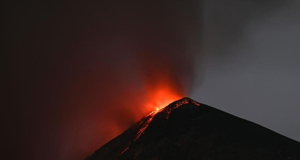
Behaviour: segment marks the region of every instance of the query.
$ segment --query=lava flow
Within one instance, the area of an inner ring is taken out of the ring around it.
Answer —
[[[178,96],[174,94],[171,94],[171,92],[167,92],[167,90],[161,90],[155,94],[154,98],[156,98],[154,101],[154,99],[146,105],[146,108],[153,108],[153,111],[152,111],[147,115],[145,120],[140,122],[139,126],[140,125],[141,126],[135,137],[133,141],[128,144],[127,147],[120,153],[122,154],[128,150],[131,143],[135,142],[144,132],[147,128],[151,122],[154,116],[159,112],[163,110],[166,106],[177,98]],[[164,99],[161,97],[165,97]]]
[[[142,121],[140,125],[142,125],[135,138],[134,141],[138,139],[141,135],[143,132],[144,134],[144,132],[149,125],[153,118],[161,109],[157,110],[152,111],[150,114],[149,113],[145,121],[143,123]]]
[[[158,108],[147,115],[146,119],[140,123],[141,127],[137,133],[137,134],[134,140],[135,141],[142,135],[147,128],[151,122],[153,118],[157,113],[163,111],[161,112],[166,112],[167,114],[166,118],[168,119],[170,115],[171,112],[175,109],[176,109],[181,106],[187,104],[192,103],[197,106],[199,106],[201,105],[197,102],[189,98],[182,98],[181,100],[176,102],[174,105],[170,106],[171,105],[166,105],[163,107]]]
[[[161,107],[160,110],[157,106],[156,109],[147,115],[145,121],[140,121],[142,122],[138,125],[141,125],[141,127],[137,133],[133,141],[134,142],[142,135],[147,128],[151,122],[154,116],[161,110],[163,109]],[[133,142],[130,142],[127,146],[121,153],[122,154],[128,150],[130,145]]]
[[[138,132],[134,141],[140,137],[141,135],[149,125],[153,118],[157,113],[161,111],[172,102],[181,98],[182,96],[178,95],[180,94],[175,94],[175,92],[173,92],[168,88],[164,87],[166,88],[158,90],[153,94],[151,94],[149,103],[147,104],[146,105],[146,109],[152,111],[146,116],[146,120],[140,123],[141,127],[141,128]]]
[[[171,87],[167,87],[167,85],[164,85],[164,87],[160,87],[162,88],[156,90],[152,88],[148,90],[149,96],[148,94],[149,99],[147,105],[146,103],[145,108],[148,112],[149,114],[146,116],[146,120],[141,122],[141,128],[138,132],[134,141],[140,137],[141,135],[149,125],[153,118],[157,113],[161,111],[172,102],[177,100],[184,96],[172,90]],[[149,113],[149,111],[150,111],[152,112]]]
[[[159,106],[157,106],[157,108],[148,114],[145,118],[145,120],[141,121],[139,125],[140,127],[140,128],[137,133],[133,141],[128,144],[127,147],[120,153],[122,154],[128,150],[130,145],[138,139],[144,132],[150,124],[155,115],[160,112],[166,112],[167,114],[166,118],[169,119],[170,113],[175,109],[176,109],[181,106],[184,105],[191,103],[192,103],[197,106],[199,106],[201,105],[197,102],[189,98],[182,98],[182,99],[178,101],[174,104],[168,104],[163,107]],[[161,108],[158,108],[159,107]]]

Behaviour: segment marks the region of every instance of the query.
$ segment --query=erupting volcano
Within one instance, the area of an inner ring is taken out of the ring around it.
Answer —
[[[103,146],[85,160],[135,160],[196,160],[200,159],[207,160],[231,160],[235,159],[240,160],[300,160],[300,143],[283,136],[261,126],[243,119],[234,116],[219,110],[197,102],[189,98],[183,98],[162,108],[155,109],[150,113],[120,135]]]

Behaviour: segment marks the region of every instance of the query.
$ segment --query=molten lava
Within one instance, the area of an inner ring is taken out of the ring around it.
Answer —
[[[146,111],[149,113],[146,117],[146,121],[141,122],[141,127],[137,134],[135,139],[134,140],[134,141],[140,137],[151,122],[154,116],[159,112],[163,110],[167,106],[171,103],[183,97],[184,96],[182,92],[177,89],[173,89],[175,85],[170,82],[172,81],[163,81],[163,80],[158,83],[156,83],[154,87],[153,83],[152,85],[148,84],[146,87],[148,92],[148,97],[149,99],[145,106]]]
[[[156,114],[157,113],[159,112],[155,110],[156,111],[153,111],[149,114],[144,122],[141,122],[141,127],[136,136],[134,140],[134,141],[138,139],[141,135],[143,132],[144,134],[144,132],[149,125],[153,118]]]
[[[145,121],[140,124],[142,126],[138,133],[137,134],[135,139],[134,140],[134,141],[139,138],[144,131],[149,125],[153,118],[157,113],[161,111],[172,102],[181,98],[183,96],[171,90],[171,88],[166,87],[158,90],[150,90],[149,93],[149,101],[146,105],[145,108],[146,108],[149,114],[145,117],[147,117]],[[150,111],[152,112],[149,113],[149,110]]]
[[[199,106],[201,105],[197,102],[188,98],[184,98],[182,99],[173,105],[171,106],[168,104],[158,109],[159,108],[157,108],[147,115],[145,120],[140,122],[141,127],[137,133],[135,138],[134,141],[136,141],[144,132],[147,128],[151,122],[153,118],[157,113],[162,112],[166,112],[167,114],[166,118],[169,119],[170,113],[174,110],[183,105],[185,105],[191,103],[192,103],[197,106]]]
[[[174,104],[167,104],[162,107],[163,106],[157,106],[157,108],[151,112],[146,116],[144,120],[140,121],[139,125],[140,127],[140,128],[136,134],[136,135],[133,141],[127,144],[126,148],[121,152],[121,154],[125,153],[129,148],[130,145],[138,139],[139,139],[142,134],[144,134],[144,132],[148,127],[152,121],[152,120],[156,114],[160,112],[164,112],[167,113],[166,118],[167,119],[169,119],[170,113],[174,110],[181,106],[191,103],[192,103],[197,106],[199,106],[201,105],[197,102],[189,98],[182,98],[182,99],[178,101]]]
[[[149,103],[147,103],[145,107],[146,107],[147,110],[151,110],[151,112],[147,115],[145,120],[140,122],[139,126],[140,125],[141,126],[134,139],[133,141],[126,145],[128,146],[120,153],[122,154],[128,150],[131,143],[132,143],[136,141],[144,132],[147,128],[151,122],[153,118],[157,113],[161,111],[172,102],[180,98],[182,96],[175,94],[168,89],[161,89],[154,93],[153,95],[153,93],[148,96],[152,99],[150,99]]]
[[[149,97],[151,98],[149,102],[146,105],[146,109],[151,111],[146,117],[145,121],[143,121],[138,125],[141,125],[141,127],[136,136],[134,140],[134,141],[138,139],[144,132],[151,122],[153,118],[157,113],[161,111],[172,102],[181,98],[183,96],[181,96],[170,91],[170,89],[166,88],[156,91],[153,95],[153,92]]]

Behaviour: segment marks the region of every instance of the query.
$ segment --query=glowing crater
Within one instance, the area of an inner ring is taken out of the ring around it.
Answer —
[[[157,107],[151,112],[146,116],[144,121],[141,121],[139,125],[141,126],[134,139],[132,142],[128,144],[126,148],[121,152],[121,154],[125,153],[129,148],[130,144],[134,142],[138,139],[139,139],[142,134],[144,134],[145,131],[148,127],[151,124],[152,120],[157,113],[162,112],[166,112],[167,114],[166,118],[168,119],[170,115],[171,112],[181,106],[184,105],[191,103],[192,103],[197,106],[199,106],[201,105],[197,102],[189,98],[182,98],[182,99],[178,101],[174,104],[167,104],[162,107]]]

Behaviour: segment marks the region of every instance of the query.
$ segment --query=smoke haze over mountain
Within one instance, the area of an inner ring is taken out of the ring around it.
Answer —
[[[177,99],[184,96],[190,96],[201,102],[206,103],[248,119],[257,122],[300,141],[299,110],[299,101],[297,96],[300,92],[299,83],[299,50],[297,42],[299,38],[299,2],[294,0],[282,1],[236,1],[232,0],[194,1],[172,1],[100,1],[91,2],[67,1],[10,1],[4,3],[3,35],[5,61],[4,66],[4,114],[3,119],[5,130],[4,135],[7,155],[12,159],[48,160],[78,160],[84,158],[105,143],[116,136],[157,106]],[[253,103],[261,104],[254,107]]]

